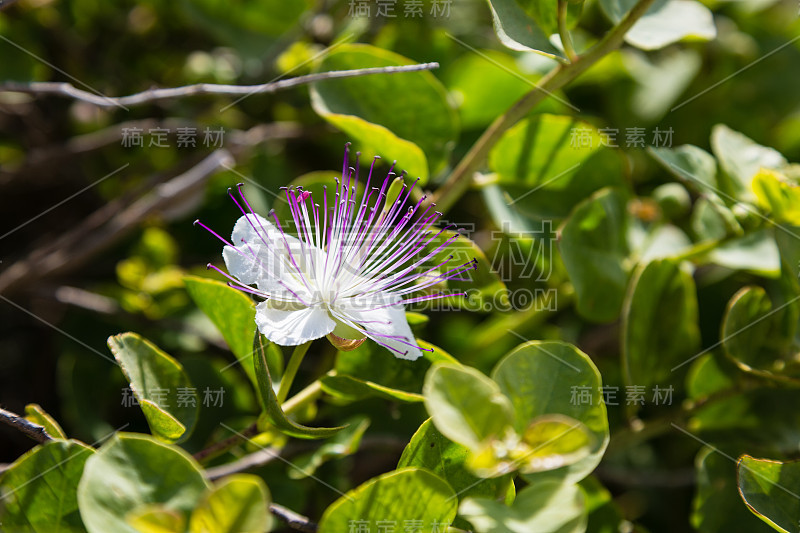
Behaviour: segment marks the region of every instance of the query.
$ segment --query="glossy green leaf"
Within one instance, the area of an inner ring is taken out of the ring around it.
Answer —
[[[422,524],[422,531],[430,531],[434,526],[443,529],[455,519],[458,500],[452,488],[443,480],[427,470],[415,468],[405,468],[384,474],[365,483],[343,496],[326,509],[319,524],[319,533],[341,533],[347,531],[351,524],[358,521],[370,529],[377,529],[379,523],[394,523],[399,525],[408,522],[416,521]]]
[[[131,389],[135,395],[154,435],[168,442],[176,442],[184,440],[191,434],[198,415],[199,402],[188,402],[179,398],[181,391],[194,390],[193,385],[179,363],[153,344],[134,333],[125,333],[109,337],[108,345],[130,384]]]
[[[695,204],[690,222],[693,233],[698,241],[720,240],[729,235],[743,234],[742,229],[731,210],[715,195],[700,197]]]
[[[752,515],[742,503],[737,487],[736,464],[731,459],[705,446],[698,454],[695,462],[697,486],[692,504],[692,512],[690,516],[691,525],[702,533],[750,533],[769,530]]]
[[[647,54],[630,49],[622,55],[625,66],[636,83],[631,99],[631,108],[635,115],[649,122],[654,122],[662,118],[678,100],[701,69],[702,65],[701,55],[693,49],[682,49],[675,47],[659,57],[651,57]],[[669,150],[669,148],[654,148],[658,150]]]
[[[589,320],[601,322],[612,321],[618,316],[622,306],[627,284],[629,266],[626,261],[629,250],[627,239],[628,220],[625,197],[622,192],[606,188],[577,206],[561,228],[560,248],[565,267],[576,292],[578,312]]]
[[[321,439],[335,435],[343,427],[325,428],[316,428],[304,426],[287,417],[278,401],[274,388],[266,355],[267,341],[259,334],[255,334],[253,348],[255,373],[258,381],[259,395],[262,408],[271,423],[279,430],[288,435],[300,438],[311,439]]]
[[[437,429],[448,438],[473,450],[479,450],[483,442],[494,437],[503,438],[514,419],[513,409],[508,398],[503,395],[495,382],[473,368],[441,363],[431,368],[426,376],[423,391],[426,407]]]
[[[302,479],[313,475],[320,466],[331,460],[348,456],[357,452],[364,434],[371,422],[367,417],[357,416],[348,420],[345,428],[311,453],[300,455],[292,459],[293,467],[287,470],[288,476],[293,479]]]
[[[513,206],[531,218],[541,219],[564,218],[574,206],[591,194],[605,186],[624,186],[622,160],[616,152],[607,146],[611,142],[600,135],[597,129],[587,123],[568,116],[537,114],[517,124],[505,132],[489,154],[489,168],[497,174],[497,181],[509,194]]]
[[[589,456],[595,447],[594,437],[587,427],[577,420],[566,416],[555,414],[541,416],[533,420],[523,435],[523,441],[531,451],[525,454],[520,470],[524,473],[531,473],[547,471],[573,464]]]
[[[439,172],[444,166],[458,132],[457,114],[448,101],[445,89],[432,73],[425,71],[367,76],[318,82],[311,86],[311,100],[314,110],[326,120],[343,131],[362,147],[391,160],[396,159],[398,169],[407,171],[411,178],[420,177],[423,185],[430,175]],[[392,52],[368,45],[353,44],[339,46],[324,57],[319,66],[320,71],[353,69],[413,64],[411,60]]]
[[[129,514],[139,512],[146,506],[161,505],[165,508],[186,515],[196,507],[202,495],[210,486],[204,477],[198,464],[183,450],[175,446],[165,444],[147,435],[127,433],[117,433],[107,442],[87,461],[78,490],[78,500],[81,516],[89,533],[132,533],[136,531],[128,522]]]
[[[518,494],[514,503],[508,507],[497,501],[479,498],[468,498],[459,506],[459,514],[472,523],[477,533],[582,533],[586,530],[587,516],[583,493],[579,486],[553,481],[541,481],[522,490]]]
[[[691,275],[671,260],[658,260],[639,267],[633,277],[623,312],[622,339],[622,354],[627,384],[643,386],[663,385],[673,377],[672,369],[697,353],[700,343],[700,334],[698,324],[698,306],[695,284]]]
[[[424,398],[419,394],[405,391],[381,385],[377,383],[360,379],[347,375],[338,375],[336,371],[332,371],[320,379],[321,385],[323,389],[327,394],[351,401],[359,400],[367,397],[374,396],[380,397],[391,400],[396,400],[404,402],[421,402]]]
[[[795,302],[789,301],[775,308],[765,290],[760,287],[745,287],[735,294],[728,305],[720,334],[725,352],[741,370],[765,376],[779,378],[786,376],[800,377],[800,366],[794,359],[793,341],[800,315],[800,308]]]
[[[3,531],[25,533],[50,533],[56,531],[67,533],[82,533],[86,531],[78,511],[77,488],[87,459],[94,453],[93,449],[77,441],[54,440],[35,447],[17,459],[0,477],[0,521]]]
[[[800,462],[783,462],[765,459],[759,459],[746,455],[740,457],[737,466],[739,491],[748,508],[757,516],[775,530],[790,533],[795,532],[800,521],[800,508],[798,504],[800,489]]]
[[[471,451],[464,446],[456,443],[444,436],[435,426],[432,419],[428,419],[419,428],[405,448],[398,464],[398,469],[406,467],[416,467],[423,468],[432,472],[447,482],[461,500],[468,496],[492,498],[497,498],[507,494],[513,484],[508,476],[482,479],[474,475],[466,465]]]
[[[751,187],[753,178],[761,168],[773,169],[786,165],[787,161],[780,153],[773,149],[756,143],[744,135],[731,129],[724,125],[718,124],[713,128],[711,138],[711,145],[714,152],[724,173],[725,181],[721,183],[722,189],[730,195],[740,200],[747,201],[756,200]]]
[[[702,4],[694,0],[657,0],[625,35],[626,42],[643,50],[656,50],[682,40],[709,40],[717,37],[712,12]],[[600,4],[606,14],[616,25],[630,9],[636,4],[636,0],[601,0]]]
[[[49,435],[54,438],[66,439],[67,435],[53,417],[52,417],[37,404],[29,404],[25,406],[25,419],[35,424],[42,426]]]
[[[192,512],[189,524],[189,533],[262,533],[270,530],[273,520],[269,511],[270,495],[266,485],[260,477],[248,474],[235,474],[225,478],[218,483],[204,496],[196,509]]]
[[[588,356],[570,344],[554,341],[543,342],[533,341],[518,346],[497,364],[492,374],[494,380],[513,405],[515,410],[515,428],[519,434],[524,434],[533,420],[541,416],[559,414],[572,418],[584,425],[593,434],[591,453],[581,460],[558,469],[535,475],[548,478],[565,479],[573,483],[587,476],[598,464],[609,441],[609,431],[606,409],[601,392],[602,383],[599,371]],[[573,439],[571,433],[564,433],[563,437]]]
[[[552,44],[549,39],[550,33],[530,17],[516,0],[487,0],[492,12],[494,28],[498,38],[502,44],[513,50],[522,51],[531,51],[539,53],[548,57],[566,59],[562,51]]]

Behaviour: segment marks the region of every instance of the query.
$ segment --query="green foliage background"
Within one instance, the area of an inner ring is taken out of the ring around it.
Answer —
[[[658,0],[618,46],[605,46],[635,2],[624,0],[570,2],[510,0],[394,3],[394,17],[379,15],[376,2],[251,0],[101,1],[22,0],[0,12],[0,405],[43,426],[55,440],[36,447],[12,427],[0,426],[0,528],[4,531],[279,531],[288,526],[268,513],[270,502],[303,514],[325,531],[342,532],[351,520],[423,521],[472,531],[715,532],[795,531],[799,522],[800,372],[797,331],[800,303],[800,106],[800,23],[796,1]],[[225,236],[239,215],[225,190],[241,181],[256,211],[287,213],[275,192],[289,184],[318,187],[335,177],[347,140],[384,174],[393,160],[441,203],[449,221],[471,225],[470,243],[457,252],[480,260],[465,309],[408,314],[414,333],[435,352],[416,362],[401,361],[370,341],[353,352],[340,352],[323,340],[313,343],[286,402],[275,394],[291,351],[264,343],[253,357],[254,313],[251,300],[219,283],[205,263],[222,264],[220,243],[190,223],[198,217]],[[437,61],[436,70],[322,81],[270,94],[188,96],[124,108],[8,90],[10,82],[57,81],[109,97],[198,83],[255,84],[317,72]],[[219,468],[265,447],[286,458],[217,480]],[[176,195],[177,177],[217,149],[222,164]],[[157,388],[196,387],[199,408],[178,407],[178,396],[160,397]],[[538,87],[555,68],[575,73],[589,67],[544,96]],[[492,130],[491,123],[537,92],[542,101]],[[214,455],[201,451],[239,432],[249,437]],[[124,146],[124,128],[142,128],[145,146]],[[196,146],[178,146],[177,128],[197,128]],[[224,131],[221,147],[205,146],[205,128]],[[205,389],[225,391],[218,406],[202,406]],[[169,129],[165,147],[152,146],[151,128]],[[125,387],[134,387],[140,406],[123,406]],[[642,404],[629,402],[634,386],[646,391]],[[557,38],[568,31],[579,59]],[[370,6],[370,17],[351,11],[360,3]],[[670,401],[653,399],[655,390],[670,391]],[[490,139],[478,157],[470,147]],[[405,16],[418,3],[422,16]]]

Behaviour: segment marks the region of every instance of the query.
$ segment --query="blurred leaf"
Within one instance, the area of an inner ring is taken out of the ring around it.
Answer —
[[[574,206],[594,192],[605,186],[623,186],[622,161],[617,153],[605,145],[614,141],[604,138],[592,125],[567,116],[542,114],[533,116],[517,124],[505,132],[489,154],[489,166],[497,175],[497,180],[512,198],[511,204],[527,216],[538,219],[564,218]]]
[[[159,504],[170,510],[186,515],[196,507],[201,496],[210,486],[204,477],[198,464],[183,450],[175,446],[164,444],[147,435],[127,433],[117,433],[88,460],[78,490],[78,501],[81,515],[89,533],[135,533],[134,529],[126,522],[130,512],[138,512],[144,506]]]
[[[732,297],[728,305],[720,334],[725,352],[740,369],[763,376],[778,378],[785,376],[793,378],[800,378],[800,369],[794,357],[793,343],[800,311],[795,298],[774,309],[769,297],[762,287],[744,287]]]
[[[523,51],[533,51],[549,57],[565,60],[567,56],[549,41],[550,33],[530,17],[516,0],[488,0],[492,13],[495,31],[501,43],[512,50]],[[539,2],[545,10],[545,2]],[[550,2],[554,5],[551,9],[555,10],[555,2]]]
[[[249,474],[235,474],[225,478],[218,483],[205,495],[196,509],[192,512],[189,524],[189,533],[262,533],[270,530],[273,520],[269,511],[270,495],[266,485],[260,477]]]
[[[697,489],[694,497],[690,519],[692,526],[702,533],[750,533],[769,530],[743,507],[737,487],[736,465],[731,459],[708,447],[703,447],[697,455],[696,466]]]
[[[177,442],[185,440],[191,434],[198,415],[199,403],[179,400],[180,391],[194,390],[193,385],[179,363],[153,344],[134,333],[122,333],[108,338],[108,345],[130,384],[131,389],[135,395],[153,433],[157,437],[168,442]]]
[[[559,414],[574,419],[584,425],[593,434],[591,454],[575,463],[549,472],[536,474],[536,483],[541,479],[563,479],[573,483],[585,477],[597,466],[609,441],[609,431],[605,405],[602,398],[600,373],[588,356],[570,344],[554,341],[543,342],[531,341],[517,347],[498,363],[491,375],[502,392],[510,399],[515,411],[515,427],[517,432],[524,435],[532,421],[541,416]]]
[[[741,374],[730,360],[715,351],[714,353],[707,353],[693,361],[686,379],[686,387],[689,397],[696,400],[705,398],[713,394],[732,388],[736,383]]]
[[[429,175],[438,173],[444,166],[458,132],[457,114],[448,101],[445,89],[431,72],[416,72],[367,76],[318,82],[311,86],[311,102],[314,110],[326,120],[349,135],[360,145],[381,155],[398,161],[398,169],[406,170],[412,178],[420,177],[422,186],[427,182]],[[411,60],[389,51],[363,44],[340,45],[323,58],[318,70],[326,71],[413,64]]]
[[[66,439],[67,435],[56,421],[37,404],[33,403],[25,406],[25,419],[35,424],[42,426],[49,435],[54,438]]]
[[[786,159],[774,149],[759,145],[744,135],[729,128],[722,124],[718,124],[712,129],[711,142],[712,149],[718,160],[726,179],[722,184],[721,188],[733,197],[743,201],[751,201],[755,199],[752,189],[752,181],[757,172],[762,168],[773,169],[783,166],[787,163]]]
[[[800,187],[791,182],[782,173],[766,169],[760,169],[753,178],[752,185],[753,191],[760,206],[771,213],[771,217],[778,222],[794,225],[800,225]]]
[[[694,234],[699,241],[720,240],[729,235],[742,234],[742,229],[731,210],[715,195],[701,197],[696,201],[691,218],[691,226]]]
[[[164,507],[163,505],[156,504],[154,505],[144,505],[127,514],[127,523],[140,533],[183,533],[186,528],[186,516],[179,512]]]
[[[459,514],[472,523],[477,533],[581,533],[586,530],[587,517],[583,492],[579,486],[551,481],[541,481],[524,489],[518,494],[514,503],[508,507],[499,502],[481,498],[468,498],[459,506]]]
[[[371,396],[376,396],[391,400],[396,400],[406,402],[421,402],[424,398],[419,394],[396,389],[347,375],[338,375],[336,371],[332,371],[320,379],[323,390],[328,394],[351,401],[356,401]]]
[[[278,401],[276,393],[274,389],[266,354],[267,346],[262,334],[255,334],[253,347],[255,372],[258,382],[259,396],[263,411],[275,427],[285,434],[299,438],[312,439],[323,439],[334,435],[344,428],[341,427],[325,428],[314,428],[301,425],[287,417]]]
[[[77,489],[87,459],[94,453],[93,449],[77,441],[54,440],[35,447],[17,459],[0,477],[0,522],[5,532],[46,533],[57,531],[68,533],[86,532],[78,510]]]
[[[288,469],[288,476],[292,479],[302,479],[313,475],[320,466],[330,460],[351,455],[358,451],[364,433],[370,425],[370,420],[362,415],[349,419],[344,429],[311,453],[298,456],[292,459],[293,468]]]
[[[709,260],[714,263],[731,269],[748,271],[758,275],[770,278],[779,278],[781,270],[780,254],[774,237],[769,230],[762,230],[735,240],[727,242],[713,249],[709,255]]]
[[[690,187],[703,193],[713,192],[718,187],[717,178],[717,168],[716,159],[706,151],[693,145],[683,145],[676,148],[658,147],[648,146],[648,153],[652,156],[670,173],[690,185]]]
[[[487,125],[504,112],[515,102],[525,94],[533,89],[540,76],[523,73],[514,58],[508,54],[492,50],[481,50],[477,53],[466,53],[457,58],[445,73],[445,81],[449,91],[457,103],[463,129],[478,128]],[[565,106],[553,99],[547,99],[537,107],[537,112],[565,112]],[[564,95],[557,93],[562,100]]]
[[[513,407],[493,381],[475,369],[468,367],[444,363],[440,363],[433,366],[426,376],[423,391],[426,407],[437,429],[450,439],[474,451],[481,448],[482,443],[494,437],[502,438],[514,420]]]
[[[711,40],[717,36],[712,12],[701,3],[693,0],[657,0],[625,35],[625,42],[643,50],[655,50],[663,48],[670,44],[683,40]],[[620,22],[624,16],[637,2],[636,0],[601,0],[600,5],[608,17],[616,24]]]
[[[560,414],[550,414],[535,418],[523,434],[523,442],[530,450],[517,460],[521,463],[520,470],[524,473],[534,473],[547,471],[575,464],[589,456],[595,447],[593,435],[584,424],[574,419]]]
[[[471,309],[490,311],[495,310],[495,306],[503,307],[507,305],[507,290],[505,284],[480,247],[468,237],[453,230],[442,230],[425,241],[425,247],[419,252],[422,257],[433,254],[420,268],[425,273],[435,267],[439,267],[419,279],[421,284],[434,280],[474,261],[475,268],[461,271],[451,279],[443,279],[436,284],[426,289],[425,293],[436,294],[465,292],[466,297],[459,295],[416,304],[422,307],[431,307],[435,309],[447,309],[450,304],[454,310],[466,306]]]
[[[453,522],[456,515],[457,503],[456,495],[447,483],[434,474],[420,468],[405,468],[384,474],[368,481],[339,499],[326,509],[319,524],[319,533],[341,533],[347,530],[355,520],[367,525],[370,530],[376,527],[379,522],[400,524],[404,522],[416,521],[423,524],[424,530],[430,530],[431,524],[435,522],[444,528]]]
[[[622,517],[620,509],[614,501],[610,492],[593,476],[589,476],[579,483],[584,492],[585,505],[588,515],[588,526],[586,530],[587,533],[617,533],[625,528],[625,522]]]
[[[627,239],[628,222],[625,197],[622,192],[610,188],[599,192],[577,206],[561,228],[560,249],[564,264],[577,296],[577,309],[580,314],[590,320],[598,322],[609,322],[617,317],[621,309],[626,289],[629,269],[626,259],[629,249]]]
[[[670,380],[673,368],[695,354],[700,344],[700,333],[698,325],[698,306],[695,284],[691,275],[670,260],[656,260],[640,267],[634,275],[623,312],[622,341],[623,366],[626,372],[626,384],[631,385],[648,386],[660,384]]]
[[[496,498],[503,496],[514,485],[508,476],[483,479],[476,477],[466,466],[470,453],[469,449],[448,439],[434,425],[432,419],[428,419],[420,426],[404,450],[397,467],[398,469],[406,467],[419,467],[430,471],[446,481],[457,494],[460,499],[469,496]],[[513,491],[511,495],[513,500]]]
[[[800,506],[796,505],[800,497],[797,493],[800,489],[800,462],[783,462],[764,459],[758,459],[745,455],[739,458],[737,465],[739,491],[748,508],[757,516],[775,530],[787,533],[796,531],[800,518]]]
[[[696,51],[689,49],[672,49],[669,53],[657,59],[650,59],[645,53],[630,51],[623,55],[624,62],[631,76],[635,81],[637,85],[633,92],[631,99],[631,108],[636,115],[647,121],[654,121],[662,118],[685,90],[701,69],[702,62],[701,57]],[[666,148],[654,148],[659,151]]]

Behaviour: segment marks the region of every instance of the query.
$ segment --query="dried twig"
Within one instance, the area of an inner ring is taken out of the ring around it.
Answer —
[[[315,533],[319,527],[308,518],[280,505],[272,503],[269,508],[270,512],[283,521],[292,529],[306,533]]]
[[[14,413],[0,408],[0,420],[6,424],[17,429],[39,443],[44,443],[54,439],[47,432],[44,427],[33,423]]]
[[[148,194],[132,202],[122,199],[109,203],[44,248],[37,249],[24,259],[18,261],[0,273],[0,293],[5,294],[43,278],[74,270],[136,228],[139,223],[151,216],[158,214],[165,216],[183,209],[201,194],[208,178],[224,165],[232,165],[231,153],[224,148],[214,152],[188,170],[167,182],[158,185]]]
[[[379,74],[389,74],[427,70],[438,68],[438,63],[433,62],[413,65],[378,67],[317,73],[263,84],[247,86],[204,83],[174,88],[155,88],[131,95],[119,97],[110,97],[82,90],[69,83],[61,82],[8,82],[0,84],[0,92],[13,92],[40,95],[49,94],[72,98],[102,107],[117,107],[135,106],[162,100],[201,94],[246,95],[269,93],[318,81]]]

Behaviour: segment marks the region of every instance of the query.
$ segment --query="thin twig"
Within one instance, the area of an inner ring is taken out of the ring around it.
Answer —
[[[8,82],[0,84],[0,92],[13,92],[39,95],[49,94],[72,98],[102,107],[123,106],[135,106],[161,100],[201,94],[246,95],[269,93],[302,85],[320,81],[378,74],[391,74],[427,70],[438,68],[438,63],[432,62],[413,65],[378,67],[316,73],[274,82],[250,86],[238,85],[212,84],[205,83],[173,88],[155,88],[131,95],[119,97],[109,97],[82,90],[69,83],[63,82]]]
[[[6,424],[17,429],[39,443],[44,443],[54,439],[47,432],[44,427],[33,423],[14,413],[0,408],[0,420]]]
[[[270,512],[283,521],[292,529],[306,533],[314,533],[318,530],[318,526],[308,518],[278,504],[272,503],[269,507]]]
[[[199,462],[228,450],[234,446],[243,439],[246,439],[255,435],[258,433],[257,423],[253,423],[252,425],[244,429],[240,434],[236,434],[228,438],[213,444],[210,446],[194,454],[193,457]]]
[[[234,474],[269,464],[281,454],[281,449],[277,448],[265,448],[247,455],[233,462],[218,466],[206,469],[206,477],[212,481]]]

